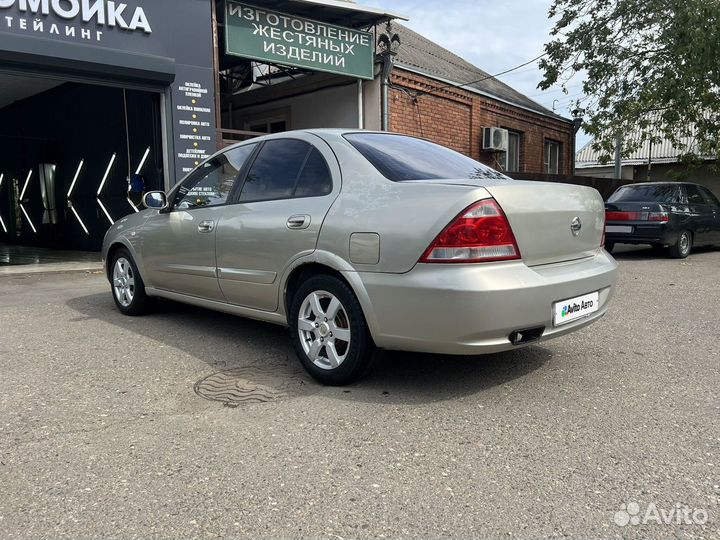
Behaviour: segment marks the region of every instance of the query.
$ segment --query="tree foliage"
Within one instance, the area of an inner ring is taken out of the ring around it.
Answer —
[[[583,76],[583,97],[574,104],[584,120],[583,128],[595,138],[595,145],[607,159],[613,152],[617,133],[641,132],[641,137],[624,141],[623,154],[629,154],[641,145],[655,132],[654,142],[667,138],[688,156],[720,157],[720,0],[554,0],[548,16],[555,20],[551,41],[545,45],[545,55],[539,63],[545,75],[538,88],[545,89],[560,83],[566,94],[569,80]],[[696,143],[683,146],[680,140],[685,137],[691,137]]]

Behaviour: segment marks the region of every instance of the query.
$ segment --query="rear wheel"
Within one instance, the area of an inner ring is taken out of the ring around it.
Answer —
[[[121,313],[131,316],[140,315],[148,311],[149,303],[149,299],[145,293],[145,287],[136,265],[132,257],[127,249],[121,248],[114,255],[112,259],[111,276],[111,284],[113,296],[116,306]]]
[[[605,244],[605,249],[608,253],[612,253],[615,247],[615,243],[606,241]]]
[[[693,240],[691,231],[683,231],[678,234],[678,237],[676,243],[670,246],[669,250],[671,258],[681,259],[686,258],[691,253]]]
[[[321,383],[331,385],[345,385],[357,380],[367,372],[375,356],[375,347],[369,332],[360,304],[351,289],[341,280],[329,275],[319,275],[311,278],[301,285],[293,295],[289,315],[289,324],[296,353],[303,366],[310,375]]]

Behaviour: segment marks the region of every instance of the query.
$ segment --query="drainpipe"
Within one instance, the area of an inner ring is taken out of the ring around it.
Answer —
[[[394,60],[397,54],[397,50],[400,45],[400,38],[398,34],[393,32],[391,21],[388,21],[385,27],[385,31],[378,36],[378,48],[380,52],[376,53],[376,59],[381,65],[381,89],[382,111],[382,131],[389,131],[389,90],[391,73],[394,66]]]
[[[357,85],[358,107],[358,129],[364,129],[364,113],[363,80],[358,78]]]
[[[378,55],[381,61],[381,88],[382,110],[382,125],[381,129],[384,131],[389,131],[389,93],[390,79],[394,63],[394,58],[395,54],[389,51],[385,51],[379,55]]]
[[[576,145],[577,139],[577,134],[581,128],[583,120],[581,116],[580,117],[580,112],[576,110],[577,111],[573,111],[573,130],[572,143],[571,162],[571,166],[570,175],[574,176],[576,172],[576,153],[577,149]]]

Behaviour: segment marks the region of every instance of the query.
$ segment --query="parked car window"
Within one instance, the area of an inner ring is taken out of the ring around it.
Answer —
[[[699,188],[706,201],[706,204],[713,206],[720,206],[720,203],[713,193],[708,189],[700,185]]]
[[[700,191],[696,185],[687,185],[685,186],[688,204],[707,204],[705,200]]]
[[[624,186],[618,189],[607,201],[611,203],[624,202],[647,202],[670,203],[680,203],[680,189],[679,185],[667,184],[654,184],[652,185],[638,185]]]
[[[183,210],[221,205],[226,202],[241,169],[256,147],[256,144],[250,144],[228,150],[207,161],[194,170],[178,189],[175,195],[173,208]]]
[[[294,195],[296,197],[306,197],[321,196],[329,194],[332,190],[332,183],[331,174],[325,161],[322,155],[316,148],[312,148],[301,173],[298,180]]]
[[[291,198],[294,193],[300,174],[312,149],[311,145],[303,141],[291,139],[268,140],[258,154],[249,171],[241,192],[240,201],[245,202]]]
[[[393,181],[402,181],[444,179],[469,179],[494,178],[510,180],[506,176],[478,162],[459,153],[427,141],[406,136],[391,134],[356,133],[343,135],[383,176]]]

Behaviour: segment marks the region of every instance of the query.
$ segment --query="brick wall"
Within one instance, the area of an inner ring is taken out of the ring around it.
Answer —
[[[423,137],[461,152],[493,167],[498,167],[497,154],[482,150],[482,127],[500,127],[520,133],[520,171],[527,173],[544,173],[544,154],[545,140],[549,139],[561,143],[560,174],[570,175],[574,150],[574,137],[572,124],[555,119],[457,88],[436,89],[443,83],[395,67],[392,76],[393,87],[390,92],[390,131]]]

